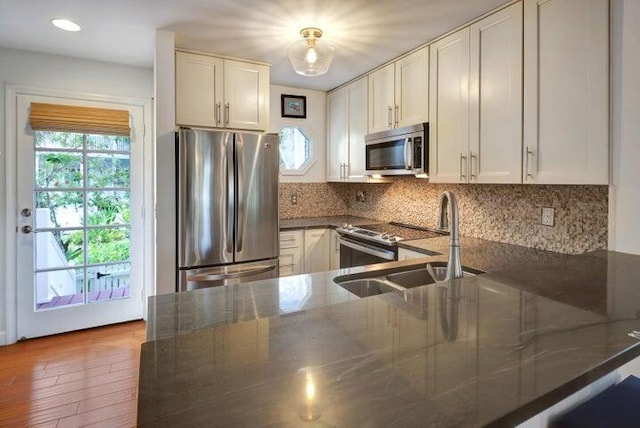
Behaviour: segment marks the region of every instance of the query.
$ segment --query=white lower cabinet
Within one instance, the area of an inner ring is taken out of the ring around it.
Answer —
[[[307,229],[280,231],[279,273],[279,277],[308,273],[321,272],[333,269],[334,245],[333,234],[337,235],[335,231],[327,228],[319,229]]]
[[[333,228],[330,232],[330,251],[329,262],[331,270],[335,270],[340,268],[340,252],[339,235]]]
[[[295,275],[303,273],[304,267],[304,230],[292,230],[290,231],[280,232],[279,270],[279,276],[284,276]]]
[[[309,229],[304,231],[304,273],[310,273],[321,272],[329,270],[330,229]]]
[[[403,248],[399,248],[398,255],[398,259],[401,260],[408,260],[420,258],[427,257],[427,255],[422,253],[410,250]]]

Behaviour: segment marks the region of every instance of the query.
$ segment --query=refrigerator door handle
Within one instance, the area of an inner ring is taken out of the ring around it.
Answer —
[[[223,273],[224,272],[216,273],[202,273],[186,277],[188,282],[202,282],[217,281],[229,279],[232,279],[255,275],[271,271],[276,268],[277,263],[270,263],[270,264],[258,266],[254,268],[250,269],[233,272]]]
[[[236,253],[241,253],[243,246],[245,217],[246,216],[245,209],[245,184],[243,183],[244,171],[243,144],[242,137],[238,134],[236,137],[237,177],[237,219]]]
[[[230,144],[225,154],[226,156],[226,190],[227,188],[226,197],[226,208],[227,212],[226,217],[226,252],[232,254],[234,251],[233,245],[234,227],[234,220],[235,190],[234,170],[233,165],[229,164],[233,162],[233,144]]]

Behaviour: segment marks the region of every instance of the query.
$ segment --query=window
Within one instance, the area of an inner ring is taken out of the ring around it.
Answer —
[[[279,151],[280,149],[280,170],[283,175],[303,175],[313,165],[313,154],[312,141],[302,129],[298,127],[288,127],[281,127],[279,134],[280,138]]]

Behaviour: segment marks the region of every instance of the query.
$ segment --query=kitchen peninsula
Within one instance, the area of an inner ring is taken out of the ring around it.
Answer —
[[[602,251],[574,256],[462,237],[462,264],[487,273],[451,283],[438,283],[394,293],[360,299],[338,286],[332,279],[343,276],[371,276],[430,261],[447,260],[448,237],[400,243],[413,251],[429,250],[443,255],[411,260],[151,297],[149,306],[148,341],[142,346],[138,426],[375,426],[515,426],[640,355],[640,344],[626,334],[640,327],[640,291],[636,278],[640,277],[640,256]]]

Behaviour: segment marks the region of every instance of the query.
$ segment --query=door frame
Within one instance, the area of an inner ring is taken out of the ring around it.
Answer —
[[[63,98],[80,101],[117,103],[142,107],[144,128],[143,143],[143,230],[143,262],[142,283],[143,303],[142,311],[143,319],[147,319],[147,297],[155,293],[155,192],[149,189],[155,189],[155,153],[153,149],[154,139],[152,121],[153,115],[151,99],[120,97],[52,90],[14,85],[5,85],[5,223],[2,227],[5,233],[5,271],[4,280],[6,285],[5,298],[6,319],[5,344],[0,341],[0,345],[16,343],[17,339],[17,261],[16,254],[18,217],[17,212],[17,95],[25,95]]]

